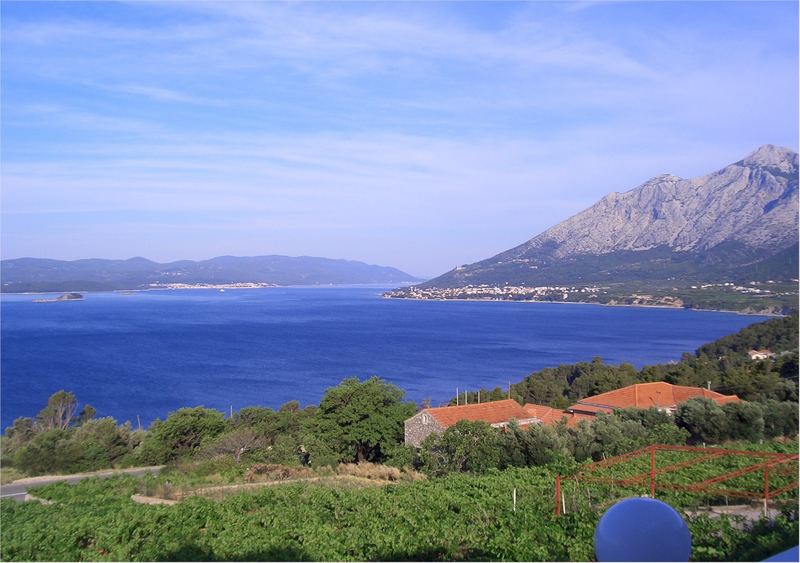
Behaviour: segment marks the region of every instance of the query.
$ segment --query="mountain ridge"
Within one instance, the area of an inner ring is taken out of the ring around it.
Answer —
[[[705,175],[686,180],[671,174],[658,175],[627,191],[609,193],[596,203],[521,244],[482,261],[458,267],[421,285],[440,288],[482,284],[518,285],[558,283],[562,284],[676,278],[707,281],[737,276],[737,269],[746,268],[751,274],[754,266],[797,245],[798,219],[798,154],[790,149],[773,145],[763,145],[739,161]],[[775,263],[765,275],[789,279],[796,278],[796,254],[783,265]]]
[[[276,285],[304,285],[376,283],[402,283],[419,279],[395,268],[368,264],[359,261],[302,256],[296,257],[273,255],[239,257],[227,255],[199,261],[187,260],[160,263],[141,257],[135,257],[123,260],[89,258],[70,261],[25,257],[0,261],[0,270],[2,274],[1,292],[100,291],[105,290],[138,289],[176,284],[186,285],[252,283]]]

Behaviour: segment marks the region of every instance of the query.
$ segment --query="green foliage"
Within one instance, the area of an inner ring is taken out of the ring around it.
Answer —
[[[723,356],[737,356],[742,359],[749,359],[746,354],[750,350],[767,349],[775,353],[790,352],[798,352],[798,315],[796,311],[794,314],[751,325],[734,334],[723,337],[709,344],[703,346],[697,351],[698,356],[705,356],[711,358],[717,358]]]
[[[337,386],[327,390],[310,425],[310,430],[319,441],[323,442],[337,454],[338,460],[343,462],[362,461],[381,461],[384,456],[384,449],[403,441],[404,429],[403,422],[414,414],[415,408],[414,403],[402,402],[404,391],[376,377],[373,377],[361,383],[357,378],[346,379]]]
[[[701,398],[693,398],[679,405],[675,414],[675,421],[678,426],[689,431],[691,443],[719,443],[728,433],[726,413],[721,407],[709,399]]]
[[[763,438],[764,434],[764,424],[763,411],[760,405],[754,403],[743,402],[739,403],[731,403],[723,405],[722,409],[726,417],[726,438],[736,440],[757,441]]]
[[[571,455],[569,444],[569,438],[560,427],[534,424],[524,429],[519,428],[517,424],[511,424],[501,436],[501,450],[503,454],[501,461],[503,466],[515,466],[519,467],[544,465]]]
[[[131,432],[129,426],[118,426],[111,417],[86,422],[75,429],[56,429],[40,432],[23,445],[15,449],[11,459],[14,466],[22,468],[32,475],[50,473],[72,473],[110,467],[123,464],[123,460],[130,455],[136,444],[136,435]]]
[[[512,396],[520,401],[565,408],[585,397],[605,392],[636,383],[659,381],[680,385],[705,387],[710,380],[713,389],[726,394],[735,394],[744,400],[755,401],[775,400],[796,402],[798,398],[798,313],[754,324],[736,333],[703,346],[694,355],[686,354],[679,363],[646,366],[637,372],[629,363],[616,366],[604,364],[599,358],[586,362],[549,368],[533,373],[521,382],[512,386]],[[765,348],[777,354],[775,358],[762,361],[752,361],[746,351]]]
[[[203,441],[214,438],[224,431],[226,424],[222,413],[218,411],[201,407],[183,408],[170,414],[165,421],[156,420],[151,427],[140,448],[138,455],[144,462],[159,464],[175,459],[180,456],[190,454],[199,448]]]
[[[421,464],[417,448],[404,444],[396,444],[386,448],[386,457],[384,464],[392,467],[403,468],[411,467],[416,468]]]
[[[5,456],[12,453],[30,441],[36,435],[37,431],[34,420],[27,417],[21,417],[14,420],[12,426],[7,428],[3,440],[3,455]]]
[[[470,472],[481,473],[498,466],[500,461],[500,441],[497,431],[485,422],[463,420],[450,427],[442,434],[431,434],[423,441],[420,454],[422,470],[430,475],[438,476],[453,472]]]
[[[697,516],[687,520],[692,537],[692,561],[761,561],[790,547],[797,544],[798,530],[798,520],[790,520],[780,516],[773,521],[762,520],[749,525],[734,517],[724,517],[712,518],[705,516]]]
[[[31,474],[54,473],[62,471],[68,472],[73,467],[73,461],[81,457],[81,453],[76,443],[70,440],[70,434],[68,430],[54,429],[39,433],[29,442],[15,453],[14,466],[22,467]]]
[[[49,397],[47,406],[38,413],[37,418],[37,424],[42,428],[46,430],[64,430],[69,427],[73,420],[77,407],[77,399],[73,393],[60,390]]]
[[[549,467],[492,471],[486,475],[452,474],[444,478],[372,488],[337,488],[311,483],[274,486],[216,501],[195,497],[171,506],[149,506],[132,503],[129,496],[136,491],[136,480],[131,477],[84,481],[76,485],[56,484],[37,490],[37,496],[58,502],[54,505],[1,501],[0,508],[3,524],[0,530],[0,559],[7,561],[29,560],[110,561],[327,560],[347,561],[406,560],[589,561],[594,559],[594,530],[602,511],[583,507],[585,495],[566,489],[567,514],[555,518],[553,497],[555,470]],[[798,529],[796,519],[781,516],[749,525],[734,518],[695,516],[687,519],[693,538],[693,561],[758,561],[796,544]],[[605,505],[614,499],[593,491],[595,504]],[[515,511],[511,495],[515,489],[517,501]]]
[[[764,431],[765,437],[770,438],[781,436],[796,437],[798,429],[798,403],[769,400],[763,403]]]

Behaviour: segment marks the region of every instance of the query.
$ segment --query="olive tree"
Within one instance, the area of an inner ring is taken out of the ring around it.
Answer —
[[[334,451],[342,462],[364,461],[381,462],[387,448],[403,441],[405,420],[414,414],[415,406],[410,402],[403,402],[404,391],[376,376],[362,382],[355,378],[345,379],[337,386],[327,390],[312,420],[308,425],[308,431],[318,440]]]

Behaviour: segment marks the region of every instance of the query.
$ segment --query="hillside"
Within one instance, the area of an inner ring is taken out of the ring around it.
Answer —
[[[534,286],[677,280],[687,282],[790,280],[798,276],[798,154],[788,149],[765,145],[739,161],[707,175],[690,179],[683,179],[669,174],[657,176],[627,192],[609,194],[592,206],[520,245],[483,261],[459,267],[425,283],[421,287],[449,288],[480,284]]]
[[[70,261],[29,258],[4,260],[0,262],[3,292],[27,292],[136,289],[173,284],[217,284],[254,283],[282,285],[346,284],[371,283],[400,283],[415,280],[413,276],[391,267],[377,266],[355,261],[310,257],[273,256],[244,257],[223,256],[201,261],[185,260],[162,264],[138,257],[125,260],[90,259]]]

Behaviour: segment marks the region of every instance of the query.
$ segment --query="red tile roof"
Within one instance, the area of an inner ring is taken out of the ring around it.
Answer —
[[[580,420],[591,419],[591,416],[578,413],[573,413],[563,410],[541,405],[531,404],[526,404],[522,407],[530,416],[539,419],[541,423],[546,425],[553,424],[560,422],[563,418],[567,418],[567,427],[575,426]],[[526,424],[520,426],[528,426]]]
[[[724,395],[704,388],[673,385],[665,382],[655,382],[632,385],[612,391],[585,398],[568,409],[583,412],[608,412],[614,409],[631,408],[645,409],[650,407],[665,408],[674,408],[679,404],[696,397],[704,397],[721,404],[740,401],[739,397]]]
[[[531,417],[516,401],[510,399],[467,405],[429,408],[422,411],[431,415],[441,425],[446,428],[462,420],[477,421],[482,421],[492,424],[505,423],[512,419],[523,420]]]
[[[568,411],[579,413],[588,413],[589,416],[593,416],[599,413],[609,413],[613,412],[613,408],[592,405],[588,405],[581,403],[579,403],[569,407]]]

